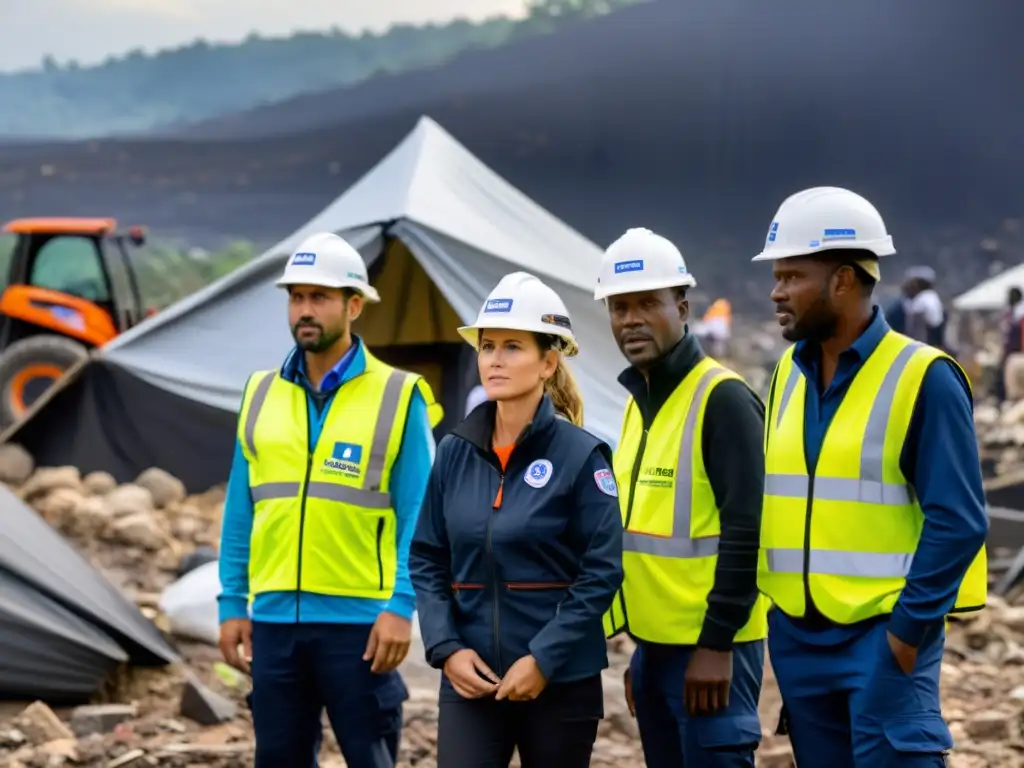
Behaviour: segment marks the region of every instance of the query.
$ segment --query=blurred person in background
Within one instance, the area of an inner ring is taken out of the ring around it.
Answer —
[[[983,609],[987,592],[987,564],[984,547],[988,526],[969,382],[959,365],[945,352],[892,331],[871,298],[881,274],[879,260],[897,253],[880,214],[869,201],[849,190],[819,186],[786,198],[771,224],[763,250],[753,260],[771,262],[775,278],[771,296],[784,339],[793,343],[775,369],[768,398],[760,588],[774,602],[769,617],[769,654],[785,707],[781,731],[788,730],[798,765],[837,768],[939,768],[954,741],[941,715],[940,680],[947,614]]]
[[[689,308],[685,291],[697,284],[677,247],[648,229],[630,229],[606,250],[594,299],[605,301],[614,338],[630,366],[618,378],[630,395],[614,460],[624,527],[624,586],[605,619],[608,637],[625,630],[638,644],[624,679],[628,706],[636,717],[647,767],[676,768],[681,765],[711,768],[753,768],[761,734],[758,705],[763,676],[767,602],[757,594],[757,570],[764,467],[763,447],[764,405],[741,377],[705,355],[697,339],[686,330]]]
[[[436,407],[429,386],[418,376],[393,369],[375,358],[350,328],[366,302],[380,301],[358,252],[336,234],[319,234],[306,239],[289,259],[278,285],[288,290],[288,320],[296,345],[279,369],[254,373],[247,382],[239,415],[237,440],[224,509],[220,555],[220,646],[227,663],[253,675],[252,706],[257,768],[315,765],[325,707],[348,768],[389,768],[395,765],[402,724],[402,704],[408,693],[396,669],[409,651],[415,598],[408,572],[408,549],[429,475],[434,448],[429,407]]]
[[[907,270],[903,286],[905,322],[905,329],[901,331],[912,338],[948,352],[946,335],[947,317],[943,303],[934,286],[937,277],[933,268],[925,266],[917,266]]]
[[[554,291],[532,275],[520,272],[504,276],[485,302],[475,323],[458,330],[478,351],[478,367],[489,401],[475,408],[460,426],[441,441],[411,551],[410,564],[427,661],[444,672],[439,695],[438,768],[504,768],[517,748],[523,768],[587,768],[604,702],[601,672],[609,662],[601,619],[622,581],[622,530],[609,446],[582,429],[583,402],[563,358],[578,352],[566,306]]]
[[[1001,327],[1003,338],[1003,350],[1000,366],[1000,372],[996,384],[996,394],[1000,402],[1008,400],[1015,401],[1024,397],[1024,347],[1024,295],[1019,287],[1015,286],[1009,289],[1007,300],[1007,308],[1002,318]]]

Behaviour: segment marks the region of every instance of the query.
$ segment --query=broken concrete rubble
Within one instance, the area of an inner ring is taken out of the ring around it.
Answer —
[[[189,666],[127,671],[103,691],[94,704],[107,707],[61,713],[63,720],[39,702],[0,724],[0,764],[23,767],[71,764],[72,747],[76,766],[115,768],[150,766],[252,766],[253,754],[251,716],[243,701],[250,684],[243,674],[224,674],[216,647],[181,639],[179,649]],[[112,478],[94,472],[82,478],[75,468],[54,468],[23,477],[24,457],[0,445],[0,477],[22,477],[10,485],[160,624],[158,596],[178,576],[184,560],[208,560],[204,547],[217,547],[224,488],[188,497],[170,477],[150,469],[131,484],[114,487]],[[945,714],[958,744],[948,760],[953,768],[1024,765],[1024,594],[1007,602],[994,597],[988,610],[967,620],[951,622],[942,673]],[[625,707],[621,676],[633,649],[629,641],[619,637],[609,644],[610,666],[605,675],[606,710],[591,764],[600,768],[638,768],[644,764],[634,721]],[[437,674],[422,662],[422,650],[402,667],[409,689],[400,765],[404,768],[436,768]],[[757,756],[759,767],[788,768],[794,764],[787,738],[773,735],[781,701],[769,668],[761,700],[763,740]],[[343,767],[333,736],[326,728],[321,765],[327,768]]]

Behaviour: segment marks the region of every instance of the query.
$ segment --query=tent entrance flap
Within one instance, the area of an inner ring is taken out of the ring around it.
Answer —
[[[445,411],[445,418],[439,426],[439,434],[443,433],[459,422],[451,419],[461,416],[461,371],[465,361],[462,348],[466,346],[457,332],[461,320],[440,289],[427,274],[407,246],[398,238],[387,238],[382,254],[371,263],[370,280],[383,298],[380,304],[365,304],[363,312],[353,327],[374,354],[388,364],[422,375],[429,384]]]

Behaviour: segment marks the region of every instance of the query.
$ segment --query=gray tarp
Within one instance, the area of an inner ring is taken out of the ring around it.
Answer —
[[[253,370],[277,367],[292,342],[285,322],[285,296],[274,284],[291,249],[313,231],[334,231],[347,238],[371,264],[381,255],[384,230],[399,238],[462,321],[472,321],[485,297],[503,275],[516,270],[530,271],[548,282],[565,300],[581,343],[581,354],[572,361],[586,402],[587,427],[607,440],[617,440],[625,395],[614,379],[624,364],[612,340],[605,309],[592,295],[602,250],[497,176],[431,119],[423,117],[408,137],[341,197],[261,257],[119,337],[101,350],[101,358],[162,389],[228,411],[237,411],[245,381]],[[403,311],[393,296],[383,295],[383,303],[397,313]]]
[[[177,656],[151,622],[52,528],[5,486],[0,485],[0,672],[0,698],[34,697],[57,701],[87,699],[109,671],[118,664],[129,660],[141,664],[159,664],[177,660]]]

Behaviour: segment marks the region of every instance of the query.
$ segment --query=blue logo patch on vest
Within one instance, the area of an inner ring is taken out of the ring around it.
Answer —
[[[823,230],[822,241],[855,240],[857,236],[855,229],[849,228],[827,228]]]
[[[617,486],[614,476],[608,469],[601,469],[594,473],[595,482],[600,490],[607,495],[613,497],[618,497]]]
[[[614,264],[614,273],[617,274],[640,271],[644,271],[644,264],[643,260],[632,260],[619,262]]]
[[[316,254],[312,252],[297,252],[292,259],[291,264],[297,266],[311,266],[315,264],[316,258]]]
[[[551,461],[544,459],[539,459],[530,464],[524,475],[524,481],[533,488],[540,488],[546,485],[551,478],[553,469]]]
[[[490,299],[485,304],[484,313],[507,313],[511,311],[513,303],[513,299]]]
[[[362,454],[362,446],[350,443],[335,442],[331,457],[324,461],[324,468],[326,470],[357,477],[360,473],[360,466]]]

